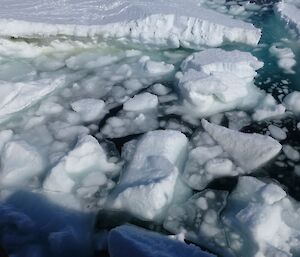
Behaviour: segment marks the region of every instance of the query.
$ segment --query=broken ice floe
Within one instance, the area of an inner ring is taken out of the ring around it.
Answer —
[[[200,245],[205,244],[208,248],[225,256],[278,256],[297,256],[300,250],[299,246],[300,234],[299,226],[296,225],[299,218],[299,204],[289,197],[283,189],[278,185],[272,182],[264,182],[253,177],[240,177],[236,189],[227,197],[227,192],[215,190],[207,190],[197,194],[183,204],[171,207],[164,222],[164,227],[173,233],[183,233],[187,239]]]
[[[184,169],[183,176],[189,186],[197,190],[202,190],[213,180],[220,177],[241,175],[250,173],[266,163],[277,155],[280,151],[282,147],[280,143],[270,137],[257,134],[253,134],[243,133],[210,123],[205,120],[202,120],[202,124],[204,131],[195,135],[193,140],[194,146],[189,152],[188,159]]]
[[[262,67],[263,63],[259,61],[249,53],[238,51],[225,51],[221,49],[210,49],[195,53],[185,59],[181,66],[181,71],[176,74],[178,81],[178,88],[182,96],[183,105],[187,110],[186,112],[197,117],[209,116],[213,114],[238,108],[246,108],[257,104],[262,95],[259,89],[254,86],[253,80],[256,75],[256,70]]]

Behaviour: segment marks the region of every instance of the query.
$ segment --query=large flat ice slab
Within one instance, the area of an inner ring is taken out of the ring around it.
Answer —
[[[233,19],[228,16],[201,7],[193,1],[161,1],[137,0],[131,1],[125,0],[99,1],[93,0],[85,1],[73,0],[59,1],[48,1],[28,0],[21,3],[16,0],[5,0],[0,11],[0,36],[25,37],[66,36],[91,37],[98,36],[109,39],[115,39],[121,43],[170,48],[176,48],[181,46],[189,48],[197,48],[201,45],[216,46],[229,42],[235,42],[256,45],[260,38],[261,32],[251,24]]]

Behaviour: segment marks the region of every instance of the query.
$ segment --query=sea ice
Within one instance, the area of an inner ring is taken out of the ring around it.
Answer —
[[[44,182],[43,186],[44,190],[54,192],[75,193],[82,198],[91,198],[97,193],[99,194],[104,193],[111,188],[115,184],[110,180],[119,173],[120,168],[120,164],[110,161],[105,150],[94,137],[87,135],[79,139],[74,149],[72,150],[58,162],[58,164],[50,170],[48,175]]]
[[[227,238],[231,249],[234,251],[236,256],[287,256],[298,256],[300,252],[299,244],[300,236],[300,227],[296,225],[299,218],[299,204],[289,197],[283,189],[278,185],[272,182],[267,183],[259,180],[253,177],[241,177],[236,188],[229,196],[225,210],[222,213],[222,220],[225,226]]]
[[[186,239],[203,246],[217,253],[224,255],[227,250],[223,249],[227,246],[225,232],[219,216],[226,204],[226,200],[228,193],[225,191],[212,190],[208,189],[194,195],[187,201],[179,205],[174,205],[169,208],[167,215],[164,221],[164,228],[172,233],[178,234],[183,233],[185,239]]]
[[[180,174],[185,161],[188,141],[184,134],[174,130],[157,130],[146,133],[135,145],[131,144],[130,152],[127,147],[127,156],[130,161],[126,169],[123,173],[118,184],[107,201],[107,207],[113,209],[127,211],[143,220],[160,220],[164,215],[168,207],[172,202],[181,200],[191,191],[181,182]]]
[[[299,1],[295,1],[291,0],[293,1],[281,1],[276,5],[275,10],[278,14],[278,16],[290,26],[290,28],[295,30],[299,37],[300,35],[300,5]]]
[[[178,81],[178,87],[183,98],[183,104],[188,110],[187,112],[199,117],[208,116],[219,112],[231,110],[237,108],[246,108],[256,103],[261,96],[261,92],[253,85],[253,80],[256,75],[255,71],[263,66],[263,63],[259,61],[249,53],[243,52],[237,50],[231,51],[225,51],[221,49],[210,49],[195,53],[185,59],[181,65],[181,71],[176,74]]]
[[[204,189],[209,183],[215,179],[220,177],[241,175],[250,173],[264,164],[276,156],[280,151],[282,147],[280,143],[270,137],[257,134],[249,134],[240,132],[207,122],[206,120],[202,120],[202,125],[205,131],[195,135],[189,152],[187,161],[184,169],[183,176],[186,181],[193,189],[200,190]]]
[[[292,111],[295,115],[300,115],[300,92],[296,91],[293,92],[287,95],[284,99],[284,104],[288,110]]]
[[[188,245],[182,242],[172,239],[170,239],[166,236],[131,225],[124,225],[114,229],[110,231],[108,238],[108,243],[109,253],[111,257],[121,257],[125,256],[136,257],[181,257],[185,256],[194,257],[213,257],[213,255],[201,250],[200,248],[192,245]]]
[[[278,60],[278,66],[283,69],[284,72],[290,74],[294,74],[295,72],[293,69],[293,68],[296,64],[296,57],[292,50],[289,48],[280,48],[275,45],[273,45],[269,50],[271,54],[275,56]]]
[[[143,133],[149,131],[157,129],[159,125],[157,117],[158,115],[158,97],[155,95],[146,92],[147,93],[138,94],[131,98],[123,104],[123,109],[115,116],[108,119],[105,124],[101,131],[104,137],[115,138],[125,137],[125,136]]]
[[[81,37],[98,37],[108,40],[112,39],[122,44],[138,45],[139,47],[172,48],[186,47],[198,49],[201,45],[218,46],[228,42],[256,45],[260,39],[261,31],[250,24],[210,10],[198,5],[193,1],[159,1],[140,0],[128,1],[124,0],[104,1],[89,1],[85,2],[79,1],[47,2],[41,3],[36,0],[29,0],[20,5],[17,0],[6,0],[0,13],[0,35],[18,37],[46,37],[62,35]]]

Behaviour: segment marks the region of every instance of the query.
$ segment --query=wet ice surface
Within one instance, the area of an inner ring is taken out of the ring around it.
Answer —
[[[300,238],[299,208],[300,192],[300,86],[299,3],[295,1],[272,3],[261,1],[255,3],[236,1],[160,1],[23,1],[5,0],[0,11],[0,144],[1,159],[0,180],[0,244],[10,256],[66,257],[73,256],[174,256],[245,256],[249,257],[300,256],[299,242]],[[125,223],[131,223],[159,233],[151,233],[129,225],[117,227]]]

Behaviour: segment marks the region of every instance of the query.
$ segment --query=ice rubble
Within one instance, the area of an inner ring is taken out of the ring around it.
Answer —
[[[184,256],[195,257],[213,257],[214,255],[208,253],[203,251],[199,248],[192,245],[188,245],[186,244],[151,231],[146,230],[132,225],[124,225],[111,230],[108,237],[108,242],[109,252],[111,257],[121,257],[125,256],[136,257],[180,257]]]
[[[215,190],[206,190],[195,195],[184,204],[171,207],[164,222],[164,227],[173,233],[184,233],[185,238],[201,245],[204,244],[212,250],[225,256],[232,256],[259,257],[264,256],[268,257],[275,256],[297,256],[299,253],[300,227],[296,225],[299,218],[299,204],[288,196],[284,190],[278,185],[272,182],[264,182],[252,177],[240,177],[236,189],[227,197],[227,192]]]
[[[250,173],[266,163],[277,155],[280,151],[282,147],[280,143],[270,137],[257,134],[250,134],[228,129],[224,127],[210,123],[205,120],[202,120],[202,124],[204,131],[195,135],[188,156],[188,160],[186,163],[183,174],[184,178],[191,187],[198,190],[204,189],[210,182],[219,177],[229,176],[233,176]]]
[[[110,196],[107,201],[107,208],[125,211],[127,211],[143,220],[158,220],[162,218],[167,208],[172,202],[180,201],[191,192],[183,183],[179,175],[185,161],[188,141],[184,134],[174,130],[155,130],[147,133],[134,145],[127,146],[126,159],[130,161],[126,169],[122,175],[119,182]]]
[[[4,0],[0,13],[0,35],[16,37],[46,37],[55,36],[98,37],[106,39],[112,39],[123,44],[137,45],[142,47],[171,48],[185,47],[198,49],[200,45],[217,46],[229,42],[245,43],[255,46],[259,41],[261,32],[251,24],[244,22],[205,8],[190,0],[188,2],[176,1],[123,0],[105,1],[74,1],[42,2],[35,0],[29,0],[20,5],[17,0]]]
[[[225,256],[225,252],[226,242],[225,230],[224,232],[220,218],[221,212],[224,209],[228,192],[208,189],[194,195],[190,199],[184,203],[179,205],[172,205],[169,209],[163,225],[166,230],[176,234],[183,233],[185,239],[189,240],[207,248],[214,252],[218,253],[223,256]]]
[[[299,38],[300,34],[300,2],[296,0],[295,0],[287,1],[281,1],[276,5],[275,10],[278,14],[279,17],[289,25],[291,29],[295,30],[295,31],[298,35]]]
[[[157,117],[158,115],[158,96],[154,95],[147,92],[145,93],[138,94],[131,98],[123,104],[123,109],[116,116],[109,118],[104,126],[101,131],[104,137],[115,138],[125,137],[125,136],[143,133],[149,131],[157,129],[159,126]]]
[[[185,59],[181,65],[181,71],[176,74],[178,81],[178,87],[181,93],[183,100],[183,105],[194,115],[199,117],[208,116],[220,112],[238,108],[245,108],[256,104],[262,93],[253,84],[253,80],[257,73],[255,71],[264,65],[249,53],[236,50],[232,51],[225,51],[221,49],[210,49],[195,53]]]
[[[300,229],[297,220],[299,220],[299,204],[288,196],[284,190],[278,184],[264,182],[252,177],[240,177],[237,187],[227,200],[227,205],[222,215],[222,219],[225,225],[227,237],[230,246],[237,256],[253,257],[268,256],[298,256],[300,253],[299,243],[300,237]]]

